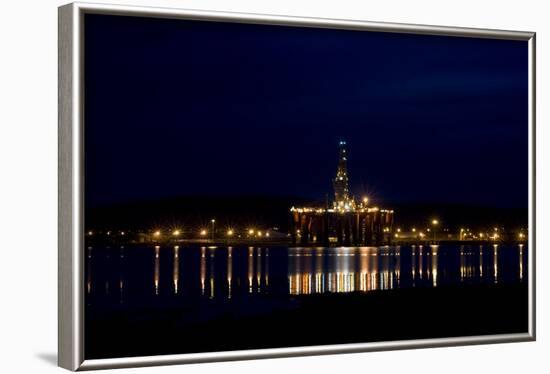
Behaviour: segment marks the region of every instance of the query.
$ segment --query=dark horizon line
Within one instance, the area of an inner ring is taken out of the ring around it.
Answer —
[[[85,208],[94,210],[109,209],[142,204],[149,205],[156,203],[165,203],[171,201],[182,201],[191,199],[198,200],[204,199],[223,200],[229,200],[233,199],[240,200],[295,200],[297,205],[313,204],[326,205],[327,198],[316,198],[303,196],[283,195],[255,194],[188,194],[186,195],[177,195],[153,198],[134,199],[115,202],[108,202],[85,204]],[[422,206],[426,207],[445,206],[449,207],[454,206],[471,207],[491,209],[529,209],[528,204],[524,205],[501,205],[487,204],[476,202],[469,202],[456,200],[452,201],[432,200],[434,201],[404,201],[384,199],[378,201],[374,200],[369,206],[377,206],[390,209],[396,206],[401,207]],[[330,193],[328,198],[328,202],[330,207],[334,199]],[[356,200],[361,201],[358,197]]]

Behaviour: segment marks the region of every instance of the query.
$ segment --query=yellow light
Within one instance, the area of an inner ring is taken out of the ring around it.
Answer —
[[[262,232],[260,231],[259,230],[257,234],[260,238],[262,236]]]
[[[401,228],[397,228],[397,231],[398,233],[401,232]]]
[[[174,230],[173,233],[174,236],[179,236],[180,235],[180,231],[178,230]]]
[[[366,204],[367,204],[369,200],[368,197],[364,196],[366,197],[363,197],[363,203]]]
[[[207,231],[203,229],[200,231],[200,235],[203,236],[205,236],[207,233]]]
[[[479,233],[480,238],[483,238],[484,236],[484,234],[483,233]]]
[[[233,230],[231,229],[230,229],[227,231],[227,235],[230,236],[234,235],[233,234]]]
[[[251,228],[248,232],[249,235],[253,235],[254,234],[254,230],[252,229]]]
[[[161,233],[160,234],[160,230],[159,232],[158,230],[154,232],[154,236],[157,237],[159,237]]]
[[[213,219],[212,218],[211,223],[215,223],[216,221],[217,220]]]
[[[416,232],[416,228],[412,228],[412,232]]]
[[[433,220],[432,221],[432,225],[438,225],[439,223],[440,222],[436,219],[435,219]]]

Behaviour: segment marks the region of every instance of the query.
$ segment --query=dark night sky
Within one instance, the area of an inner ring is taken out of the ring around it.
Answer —
[[[376,201],[389,203],[441,202],[526,207],[528,192],[528,69],[527,42],[251,25],[86,15],[86,103],[86,203],[90,207],[120,202],[192,195],[256,195],[297,196],[322,200],[332,190],[331,179],[336,172],[338,139],[347,139],[352,193],[359,195],[366,193]]]

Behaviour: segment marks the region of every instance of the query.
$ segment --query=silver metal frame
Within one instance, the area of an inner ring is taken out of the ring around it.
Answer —
[[[58,301],[58,365],[69,370],[82,370],[234,360],[390,350],[495,343],[529,341],[535,340],[535,144],[535,32],[525,32],[358,21],[237,13],[84,3],[73,3],[59,7],[59,198]],[[528,42],[529,52],[529,239],[530,255],[528,259],[529,277],[529,325],[527,333],[434,339],[427,339],[286,348],[201,353],[88,360],[84,360],[84,303],[83,250],[84,246],[83,205],[84,180],[83,103],[84,88],[83,67],[83,15],[88,13],[182,19],[342,29],[482,38],[522,40]]]

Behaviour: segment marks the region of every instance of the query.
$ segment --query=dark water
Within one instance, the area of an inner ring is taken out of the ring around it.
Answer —
[[[282,347],[525,332],[528,324],[527,281],[527,247],[520,245],[475,245],[333,248],[237,247],[187,247],[181,246],[88,248],[86,259],[85,354],[87,358],[99,358]]]
[[[217,247],[134,247],[88,248],[86,270],[87,305],[122,303],[136,304],[190,302],[203,298],[212,299],[227,299],[252,295],[291,295],[360,292],[401,288],[428,287],[467,284],[484,284],[526,282],[527,273],[527,248],[523,245],[479,245],[427,246],[401,247],[313,248]]]

